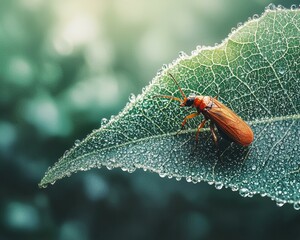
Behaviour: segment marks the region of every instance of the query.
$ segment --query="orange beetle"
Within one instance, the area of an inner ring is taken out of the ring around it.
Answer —
[[[196,141],[198,141],[199,132],[204,126],[207,120],[210,120],[210,128],[214,142],[217,144],[217,137],[215,131],[215,126],[216,126],[221,135],[229,140],[234,142],[242,146],[248,146],[253,142],[254,136],[253,132],[249,125],[244,121],[235,113],[233,111],[217,100],[217,97],[214,98],[210,96],[198,96],[195,94],[190,94],[187,98],[186,96],[173,76],[169,72],[169,74],[179,89],[183,99],[171,96],[165,95],[160,95],[156,97],[166,98],[174,100],[179,101],[181,107],[195,107],[197,111],[185,117],[181,125],[183,129],[188,119],[198,116],[201,112],[204,116],[204,120],[198,125],[196,136]]]

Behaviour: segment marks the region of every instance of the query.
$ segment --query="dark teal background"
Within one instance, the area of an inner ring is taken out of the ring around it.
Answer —
[[[244,22],[255,14],[261,14],[270,1],[264,0],[248,1],[232,0],[155,1],[125,0],[86,0],[45,1],[41,0],[1,0],[0,5],[0,198],[0,240],[23,239],[53,239],[66,240],[109,239],[300,239],[300,214],[290,206],[277,207],[271,200],[257,196],[243,199],[239,194],[227,189],[217,190],[205,183],[195,184],[162,178],[156,174],[139,170],[131,174],[118,169],[111,171],[104,169],[78,173],[59,181],[46,189],[39,189],[37,185],[48,167],[54,164],[74,143],[76,139],[82,139],[93,130],[100,127],[101,119],[116,115],[125,105],[131,93],[138,94],[147,85],[164,63],[168,63],[177,58],[181,50],[189,54],[198,45],[213,45],[222,41],[238,23]],[[295,1],[274,1],[289,8]]]

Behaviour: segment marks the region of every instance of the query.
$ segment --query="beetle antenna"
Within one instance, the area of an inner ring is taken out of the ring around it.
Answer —
[[[180,91],[182,96],[183,96],[184,99],[186,99],[186,96],[182,90],[180,86],[173,75],[170,73],[168,73],[171,77],[175,83],[178,87]]]
[[[176,97],[171,96],[167,95],[156,95],[153,97],[158,97],[165,98],[177,101],[182,102],[182,100]]]

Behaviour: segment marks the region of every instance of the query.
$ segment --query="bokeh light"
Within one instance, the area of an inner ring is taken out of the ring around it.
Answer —
[[[45,189],[39,189],[37,185],[48,167],[56,162],[63,153],[101,124],[101,119],[118,114],[126,104],[131,93],[138,94],[151,80],[164,63],[168,63],[177,58],[181,50],[189,54],[198,45],[213,45],[222,41],[238,23],[244,22],[254,14],[260,14],[271,1],[267,0],[244,1],[236,0],[223,1],[219,0],[164,1],[116,0],[11,0],[0,2],[0,199],[0,239],[50,239],[71,240],[81,239],[234,239],[300,239],[298,213],[286,206],[279,208],[268,200],[262,198],[244,199],[228,190],[219,191],[206,184],[194,184],[159,178],[156,174],[140,171],[130,174],[118,170],[110,171],[103,169],[75,174]],[[289,7],[294,1],[277,0],[273,3]]]

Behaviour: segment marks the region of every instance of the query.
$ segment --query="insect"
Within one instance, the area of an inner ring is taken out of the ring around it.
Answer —
[[[184,93],[176,80],[173,75],[169,73],[170,76],[178,87],[183,99],[178,98],[173,96],[163,95],[159,95],[155,97],[159,97],[166,98],[180,102],[180,107],[192,107],[196,108],[196,112],[194,112],[185,117],[181,124],[181,129],[183,129],[187,121],[201,114],[204,114],[204,119],[198,126],[196,134],[196,143],[198,140],[200,131],[204,126],[207,121],[210,120],[210,130],[212,134],[213,140],[217,146],[217,136],[215,131],[215,127],[217,127],[218,131],[224,138],[234,142],[242,146],[247,146],[251,144],[254,138],[254,135],[252,130],[246,122],[244,121],[235,113],[229,108],[216,99],[218,98],[216,97],[197,95],[193,93],[187,97]]]

